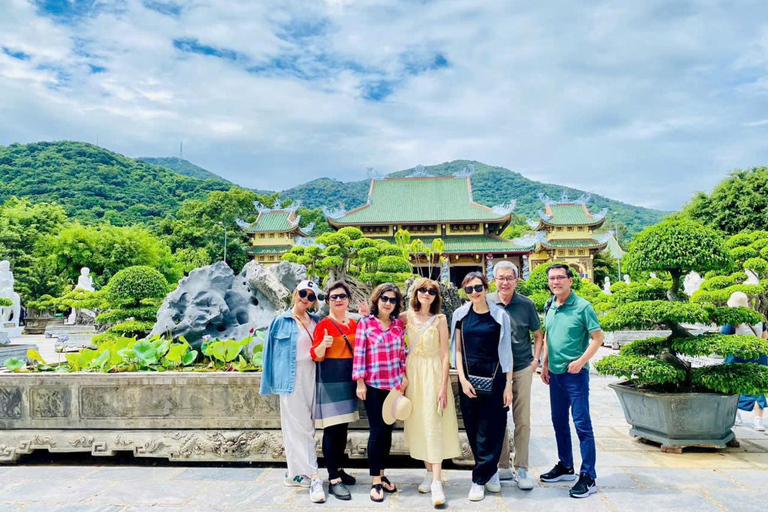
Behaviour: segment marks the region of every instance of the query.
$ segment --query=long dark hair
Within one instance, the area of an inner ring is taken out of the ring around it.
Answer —
[[[377,317],[379,313],[378,302],[382,295],[387,292],[392,292],[396,295],[397,302],[392,313],[392,316],[396,317],[400,314],[402,306],[402,295],[400,290],[394,283],[383,283],[376,288],[373,293],[370,300],[370,310],[371,314]]]

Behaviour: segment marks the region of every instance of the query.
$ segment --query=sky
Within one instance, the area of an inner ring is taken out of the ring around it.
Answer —
[[[177,156],[182,142],[184,158],[243,186],[279,191],[321,176],[347,181],[365,179],[368,166],[383,173],[458,159],[470,159],[508,168],[538,181],[576,187],[634,204],[669,210],[680,208],[698,190],[709,190],[732,170],[768,164],[768,8],[763,1],[594,0],[533,2],[488,0],[190,0],[3,0],[0,4],[0,145],[48,140],[76,140],[95,143],[128,156]]]

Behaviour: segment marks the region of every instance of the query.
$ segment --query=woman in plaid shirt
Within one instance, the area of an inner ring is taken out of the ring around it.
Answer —
[[[371,298],[370,309],[371,315],[360,320],[356,332],[352,379],[357,381],[357,395],[364,403],[368,418],[370,430],[367,449],[370,474],[374,480],[370,495],[372,501],[381,502],[384,498],[384,492],[392,493],[398,490],[384,475],[384,460],[389,454],[391,447],[393,425],[387,425],[382,418],[382,406],[390,390],[400,387],[404,391],[407,386],[405,371],[406,352],[404,338],[405,332],[403,323],[397,318],[401,309],[402,295],[398,287],[391,283],[384,283],[376,288]]]

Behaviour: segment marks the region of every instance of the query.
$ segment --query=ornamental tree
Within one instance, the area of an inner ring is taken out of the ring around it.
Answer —
[[[689,221],[663,222],[648,228],[636,236],[625,259],[631,272],[649,271],[668,272],[670,276],[664,298],[664,282],[654,278],[647,283],[620,288],[611,298],[611,307],[601,318],[601,325],[606,332],[627,329],[669,329],[672,335],[634,341],[622,347],[618,355],[610,355],[594,364],[599,373],[630,378],[636,386],[667,392],[702,391],[707,392],[760,394],[768,392],[768,368],[752,364],[726,364],[695,368],[684,358],[714,354],[751,359],[768,352],[768,341],[752,336],[709,334],[694,336],[681,324],[690,323],[723,325],[756,324],[764,320],[764,316],[754,309],[725,307],[721,301],[702,294],[689,302],[679,290],[680,278],[688,272],[726,272],[732,268],[733,262],[726,243],[713,230]],[[736,278],[720,279],[724,285],[734,282]]]

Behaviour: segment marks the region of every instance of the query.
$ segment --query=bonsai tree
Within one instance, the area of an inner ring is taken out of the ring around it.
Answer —
[[[104,334],[94,337],[95,342],[121,336],[125,337],[144,336],[152,329],[159,307],[169,288],[168,284],[164,276],[156,269],[146,266],[135,266],[123,269],[113,276],[102,291],[104,299],[101,308],[104,312],[98,315],[96,319],[96,324],[111,325]]]
[[[681,323],[696,323],[722,325],[755,324],[764,320],[762,313],[746,308],[728,308],[714,302],[687,302],[679,289],[681,276],[690,271],[704,272],[714,270],[726,271],[733,266],[732,257],[720,235],[710,228],[688,221],[669,221],[647,228],[635,237],[625,261],[628,269],[633,275],[646,271],[667,272],[671,278],[665,299],[659,299],[660,280],[652,280],[646,292],[629,287],[612,297],[613,307],[600,319],[604,330],[665,328],[671,330],[671,336],[636,340],[622,347],[618,355],[607,356],[594,365],[599,373],[630,378],[636,386],[667,392],[698,391],[732,394],[760,394],[768,392],[768,368],[752,364],[726,364],[693,368],[682,356],[732,355],[748,359],[757,358],[759,354],[768,352],[768,341],[752,336],[709,334],[693,336]]]

